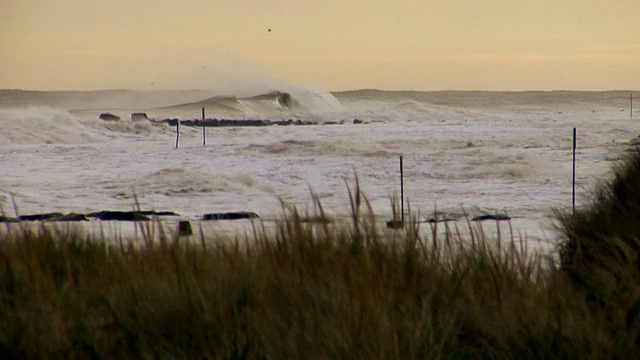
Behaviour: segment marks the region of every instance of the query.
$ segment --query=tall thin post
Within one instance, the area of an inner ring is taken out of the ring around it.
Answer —
[[[202,107],[202,130],[203,146],[206,146],[206,138],[205,121],[205,109],[206,108]]]
[[[400,171],[401,199],[401,220],[404,225],[404,190],[403,171],[403,158],[401,155],[399,159],[400,161]]]
[[[175,148],[178,149],[179,145],[180,127],[180,121],[178,118],[176,125],[176,139]]]
[[[573,157],[572,166],[573,170],[572,175],[572,213],[575,214],[575,209],[576,187],[576,149],[577,139],[576,128],[573,128]]]

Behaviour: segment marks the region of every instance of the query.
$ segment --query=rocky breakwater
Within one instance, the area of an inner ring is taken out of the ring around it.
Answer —
[[[279,120],[259,119],[226,119],[208,118],[203,120],[199,119],[183,119],[169,118],[158,120],[149,117],[146,113],[141,112],[131,113],[130,117],[132,122],[146,121],[157,124],[165,124],[169,126],[175,127],[179,122],[181,126],[198,127],[249,127],[274,126],[296,126],[319,125],[340,125],[345,124],[345,121],[327,121],[321,122],[296,119]],[[120,116],[109,113],[103,113],[99,115],[99,119],[108,122],[118,122],[122,120]],[[368,123],[359,119],[354,119],[351,123],[356,125]]]
[[[256,119],[218,119],[215,118],[202,120],[198,119],[192,120],[167,119],[154,121],[157,122],[165,123],[170,126],[176,126],[179,120],[181,126],[206,127],[242,127],[246,126],[250,127],[269,126],[277,125],[280,126],[288,126],[292,125],[297,126],[309,125],[338,124],[337,122],[333,123],[321,123],[310,121],[304,121],[299,119],[295,120],[290,119],[288,120],[280,120]]]
[[[179,120],[182,126],[216,127],[227,127],[256,126],[297,126],[320,125],[344,125],[346,121],[325,121],[321,122],[296,119],[279,120],[259,119],[219,119],[214,118],[202,120],[198,119],[192,120],[164,119],[159,122],[164,122],[171,126],[176,126]],[[355,119],[349,123],[357,125],[369,123],[359,119]]]
[[[157,211],[153,210],[149,211],[121,211],[103,210],[86,214],[78,213],[70,213],[66,214],[59,212],[44,213],[25,215],[20,215],[16,217],[12,217],[0,215],[0,223],[9,223],[25,221],[34,222],[32,221],[49,222],[69,222],[88,221],[92,219],[106,221],[149,221],[154,218],[173,217],[180,217],[180,214],[170,211]],[[246,211],[230,211],[232,212],[209,213],[202,216],[201,220],[205,221],[218,220],[232,220],[260,218],[260,216],[254,212]]]

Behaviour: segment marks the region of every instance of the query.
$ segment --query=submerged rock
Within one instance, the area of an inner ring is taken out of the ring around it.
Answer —
[[[122,119],[118,116],[110,113],[102,113],[99,115],[99,119],[106,121],[118,121]]]
[[[259,215],[253,212],[239,211],[239,212],[212,213],[203,215],[202,220],[233,220],[242,219],[259,218]]]
[[[189,236],[193,234],[192,226],[191,225],[190,221],[180,221],[178,224],[178,235],[181,236]]]
[[[107,221],[111,220],[126,221],[147,221],[151,220],[148,216],[136,211],[101,211],[88,214],[86,215],[89,217]]]
[[[50,219],[50,221],[70,221],[68,222],[75,221],[87,221],[89,220],[86,216],[85,214],[71,213],[59,217]]]
[[[35,214],[27,215],[23,215],[19,216],[19,220],[22,221],[42,221],[49,220],[53,218],[58,218],[64,216],[64,214],[57,212],[52,213]]]
[[[61,221],[59,222],[66,221],[70,222],[73,221],[86,221],[89,219],[83,214],[71,213],[67,214],[63,214],[58,212],[52,213],[46,213],[40,214],[24,215],[20,216],[17,220],[22,221]]]
[[[185,120],[173,119],[153,120],[154,123],[164,123],[170,126],[176,126],[179,122],[181,126],[194,127],[251,127],[274,126],[278,125],[280,126],[297,125],[295,126],[318,125],[320,124],[318,122],[310,121],[304,121],[299,119],[295,120],[290,119],[288,120],[274,120],[274,121],[266,119],[217,119],[207,119],[203,120],[197,119],[187,119]]]
[[[140,214],[150,216],[180,216],[180,215],[174,212],[168,211],[139,211]]]
[[[489,214],[487,215],[483,215],[474,217],[471,221],[477,221],[494,220],[498,221],[507,220],[512,220],[509,216],[497,214],[493,215]]]
[[[131,120],[133,121],[150,120],[146,113],[132,113],[131,116]]]

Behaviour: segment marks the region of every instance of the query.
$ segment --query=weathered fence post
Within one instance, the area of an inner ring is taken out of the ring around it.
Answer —
[[[176,139],[175,148],[178,149],[179,147],[180,128],[180,121],[178,118],[176,125]]]
[[[206,146],[206,138],[205,121],[205,109],[206,108],[202,107],[202,132],[203,142],[203,146]]]
[[[575,209],[576,187],[576,149],[577,139],[576,128],[573,128],[573,145],[572,150],[573,148],[572,175],[572,213],[576,214],[575,213]]]

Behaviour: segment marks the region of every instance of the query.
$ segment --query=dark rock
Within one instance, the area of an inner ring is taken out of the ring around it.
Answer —
[[[42,221],[49,220],[54,218],[58,218],[64,216],[64,214],[56,212],[54,213],[35,214],[29,215],[23,215],[19,216],[19,220],[24,221]]]
[[[180,216],[180,215],[174,212],[166,211],[159,211],[161,212],[153,211],[140,211],[139,213],[143,215],[150,216]]]
[[[102,113],[99,115],[99,119],[107,121],[119,121],[121,118],[119,116],[109,113]]]
[[[198,120],[181,120],[180,122],[182,126],[196,126],[200,125],[200,121]]]
[[[202,220],[233,220],[242,219],[259,218],[259,215],[253,212],[239,211],[241,212],[235,212],[215,213],[207,214],[203,215]]]
[[[164,119],[156,122],[163,122],[167,124],[169,126],[175,127],[178,123],[179,120],[177,119]]]
[[[87,217],[96,218],[107,221],[111,220],[126,221],[148,221],[152,219],[143,214],[139,212],[133,211],[101,211],[92,213],[86,215]]]
[[[89,219],[84,214],[70,213],[59,217],[55,217],[50,219],[47,220],[49,221],[71,222],[82,221],[88,221]]]
[[[358,119],[354,119],[353,122],[353,124],[361,124],[365,123],[363,121]]]
[[[5,216],[1,215],[0,216],[0,223],[5,223],[16,222],[20,221],[18,219]]]
[[[131,120],[133,121],[150,120],[147,115],[146,113],[132,113],[131,116]]]
[[[286,126],[291,125],[293,124],[293,120],[289,119],[287,120],[283,120],[276,122],[276,125],[282,126]]]
[[[178,226],[178,235],[181,236],[189,236],[193,234],[191,223],[188,221],[179,221]]]
[[[477,221],[494,220],[498,221],[507,220],[512,220],[509,216],[497,214],[493,215],[487,214],[489,215],[483,215],[474,217],[471,221]]]
[[[432,223],[447,222],[456,221],[459,219],[451,218],[440,218],[436,219],[434,218],[430,218],[425,221],[428,223]]]
[[[292,125],[302,126],[307,125],[318,125],[318,122],[298,120],[280,120],[274,121],[266,119],[217,119],[207,119],[203,120],[197,119],[188,119],[184,120],[174,119],[151,120],[156,123],[166,123],[167,125],[175,127],[179,121],[181,126],[196,127],[255,127],[279,125],[283,126]],[[325,125],[338,124],[335,122],[329,122]]]
[[[67,214],[63,214],[58,212],[50,213],[27,215],[23,215],[19,217],[20,221],[78,221],[88,221],[87,217],[83,214],[71,213]]]

